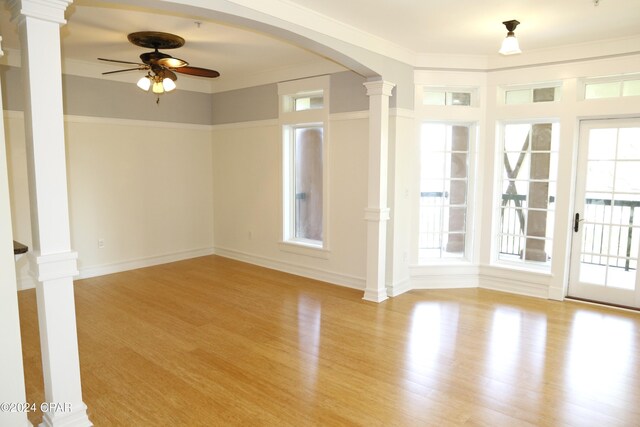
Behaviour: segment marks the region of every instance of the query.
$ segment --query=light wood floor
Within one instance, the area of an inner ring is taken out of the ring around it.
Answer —
[[[75,286],[84,401],[95,426],[214,426],[218,425],[269,426],[303,425],[424,426],[468,425],[507,426],[534,425],[567,426],[640,426],[640,314],[567,302],[561,303],[474,289],[411,292],[379,304],[361,301],[362,293],[221,258],[207,257],[80,281]],[[34,290],[19,292],[28,402],[43,402],[43,398]],[[39,423],[42,414],[32,413],[31,420]]]

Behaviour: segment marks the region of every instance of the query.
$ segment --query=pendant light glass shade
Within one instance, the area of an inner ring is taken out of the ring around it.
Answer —
[[[151,81],[146,75],[138,80],[137,85],[139,88],[145,91],[148,91],[151,86]]]
[[[507,55],[517,54],[521,53],[518,41],[514,34],[511,31],[503,41],[502,45],[499,51],[500,54]]]
[[[164,92],[164,88],[162,82],[158,81],[156,82],[154,82],[152,88],[152,92],[156,94],[161,94]]]
[[[174,81],[169,78],[164,78],[162,82],[162,86],[163,84],[164,91],[169,92],[175,89],[176,87],[176,83],[175,85]]]

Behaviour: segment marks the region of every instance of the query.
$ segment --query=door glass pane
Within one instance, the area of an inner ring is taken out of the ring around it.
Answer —
[[[619,159],[630,160],[640,160],[640,128],[623,128],[625,129],[620,129],[619,134],[618,151],[617,155]]]
[[[584,211],[583,215],[584,221],[581,225],[582,238],[579,277],[580,282],[619,289],[635,289],[638,254],[640,243],[640,221],[635,220],[640,213],[640,159],[636,159],[640,154],[640,128],[611,128],[592,130],[589,135]]]
[[[640,161],[621,161],[617,163],[615,182],[615,186],[616,192],[624,192],[640,194]]]
[[[588,191],[605,192],[609,192],[613,191],[615,161],[589,161],[587,167],[587,187]]]
[[[589,134],[588,152],[589,160],[611,160],[616,158],[616,145],[615,145],[617,129],[593,129]]]

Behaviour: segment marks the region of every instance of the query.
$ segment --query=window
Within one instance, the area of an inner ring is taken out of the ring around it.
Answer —
[[[560,86],[556,85],[545,85],[547,86],[522,88],[504,89],[504,100],[505,104],[510,105],[529,104],[534,103],[559,101],[560,97]]]
[[[474,106],[475,90],[469,89],[453,89],[431,88],[428,87],[424,89],[423,96],[423,104],[433,106]]]
[[[557,174],[559,135],[559,125],[555,123],[518,123],[505,125],[503,129],[501,188],[501,196],[499,200],[498,260],[520,262],[550,267],[551,258]]]
[[[598,78],[586,79],[584,83],[584,95],[585,99],[593,99],[610,98],[632,96],[640,96],[640,76],[636,74],[634,75],[627,75]]]
[[[421,260],[448,258],[465,258],[467,246],[467,213],[469,162],[469,155],[472,127],[468,125],[454,125],[443,123],[423,123],[421,129],[420,155],[421,163],[419,242],[419,256]]]
[[[293,111],[302,111],[312,109],[322,109],[324,106],[324,99],[322,93],[317,93],[313,94],[303,94],[293,97]]]
[[[309,126],[292,126],[287,129],[288,135],[287,139],[286,156],[290,163],[287,167],[291,185],[288,206],[290,218],[287,234],[290,240],[317,244],[321,244],[323,232],[322,222],[323,216],[323,127],[319,124]]]
[[[328,110],[328,97],[329,81],[327,76],[281,83],[277,86],[281,101],[280,116],[283,138],[283,225],[282,234],[283,242],[288,245],[283,249],[313,255],[309,251],[326,248],[326,191],[326,153]],[[296,245],[299,249],[290,249]]]

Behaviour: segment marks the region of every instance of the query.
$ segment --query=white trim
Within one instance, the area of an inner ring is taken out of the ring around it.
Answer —
[[[329,271],[312,267],[292,263],[236,250],[219,247],[214,247],[214,254],[220,256],[288,273],[336,285],[364,291],[365,285],[365,279],[363,278]]]
[[[30,289],[35,289],[37,282],[35,278],[30,275],[24,275],[26,276],[18,277],[17,280],[17,290],[20,291]]]
[[[455,265],[448,266],[440,265],[438,266],[418,266],[410,268],[411,280],[411,285],[412,289],[444,289],[467,288],[474,288],[478,287],[479,281],[478,266],[474,265]]]
[[[312,244],[307,244],[301,241],[295,240],[290,240],[288,241],[282,241],[278,243],[280,250],[287,252],[316,258],[325,259],[329,259],[330,252],[327,247],[322,247],[322,242],[316,245]]]
[[[392,117],[404,118],[411,119],[415,119],[416,115],[414,110],[412,110],[404,108],[390,108],[389,112],[389,116]]]
[[[91,116],[69,115],[64,115],[64,121],[71,123],[99,124],[114,125],[147,127],[192,130],[211,131],[227,125],[211,125],[193,124],[177,122],[153,121],[149,120],[129,119]],[[3,113],[5,119],[24,119],[24,112],[17,110],[4,110]],[[254,122],[243,122],[245,123],[233,124],[239,127],[252,127]],[[265,120],[259,122],[273,122],[274,125],[277,125],[277,120]]]
[[[386,287],[387,295],[391,297],[395,297],[407,292],[413,289],[411,285],[411,278],[406,278],[396,283],[388,284]]]
[[[162,255],[147,257],[121,262],[96,266],[92,266],[84,267],[79,269],[80,273],[77,279],[82,279],[94,277],[147,267],[195,258],[205,256],[212,255],[214,252],[212,247],[191,250]]]
[[[212,130],[212,125],[193,124],[177,122],[155,121],[148,120],[126,119],[89,116],[65,115],[64,117],[65,122],[76,123],[105,124],[127,126],[141,126],[159,128],[184,129],[208,131]]]
[[[552,275],[527,271],[520,271],[497,266],[480,266],[479,271],[479,288],[502,291],[520,295],[532,296],[547,299],[549,298],[550,283],[552,282]]]
[[[368,119],[369,117],[369,110],[362,110],[360,111],[345,112],[337,113],[333,113],[329,114],[329,121],[345,121],[349,120]]]
[[[210,126],[213,131],[224,130],[244,129],[260,127],[264,127],[279,126],[279,119],[265,119],[263,120],[256,120],[252,121],[238,122],[222,124],[218,124]]]

